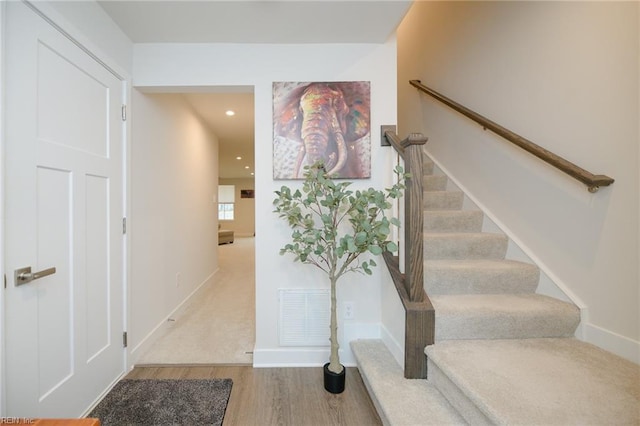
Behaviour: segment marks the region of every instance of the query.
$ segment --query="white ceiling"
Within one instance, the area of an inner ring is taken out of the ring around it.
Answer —
[[[211,0],[189,1],[151,0],[133,1],[103,0],[98,2],[134,43],[161,43],[165,42],[208,43],[384,43],[393,32],[406,13],[412,1],[402,0],[357,0],[353,1],[307,0],[272,1],[266,0],[253,1],[237,0],[227,1]]]
[[[251,178],[254,171],[254,93],[231,93],[189,93],[184,95],[190,103],[219,139],[219,178]],[[224,113],[228,110],[234,110],[235,116],[229,116]],[[235,158],[241,156],[241,161]]]
[[[268,0],[251,1],[239,0],[224,1],[214,0],[187,1],[151,0],[133,1],[106,0],[97,2],[134,43],[249,43],[289,44],[312,43],[383,43],[391,36],[411,5],[412,1],[400,0],[357,0],[353,1],[305,0],[272,1]],[[220,147],[219,177],[224,178],[249,177],[254,165],[254,117],[253,94],[251,88],[208,88],[206,93],[185,93],[187,99],[219,138]],[[236,110],[236,115],[230,118],[223,113],[228,109]],[[235,160],[238,155],[243,160]]]

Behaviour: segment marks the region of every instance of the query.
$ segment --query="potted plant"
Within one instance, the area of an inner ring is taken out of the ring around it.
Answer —
[[[400,226],[399,220],[394,217],[389,218],[384,214],[391,206],[390,200],[400,198],[405,187],[404,182],[408,176],[399,165],[395,170],[399,181],[385,190],[368,189],[355,191],[348,189],[352,182],[337,182],[325,171],[322,161],[305,167],[303,189],[293,191],[286,185],[274,193],[278,196],[274,200],[275,212],[288,223],[292,230],[291,241],[280,250],[281,256],[290,253],[294,255],[294,260],[313,265],[323,271],[329,279],[331,292],[330,335],[330,360],[324,367],[324,384],[326,391],[337,393],[344,391],[345,370],[339,359],[337,334],[336,293],[336,284],[343,275],[350,272],[357,272],[371,275],[376,263],[371,257],[362,261],[363,254],[379,255],[385,252],[397,252],[398,246],[390,240],[391,226]]]

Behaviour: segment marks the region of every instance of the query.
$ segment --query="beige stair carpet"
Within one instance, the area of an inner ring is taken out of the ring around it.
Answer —
[[[479,410],[471,416],[469,412],[464,413],[467,421],[473,424],[486,423],[516,425],[640,425],[640,366],[590,344],[569,338],[546,339],[484,340],[449,341],[430,346],[426,350],[429,360],[429,380],[445,393],[448,400],[457,407],[468,406],[464,399],[472,403]],[[454,393],[450,385],[440,386],[439,380],[449,381],[457,388]]]
[[[580,321],[580,310],[573,304],[536,293],[541,271],[535,265],[506,258],[509,241],[504,233],[483,232],[484,215],[464,200],[464,195],[444,178],[433,174],[435,164],[425,155],[424,162],[424,263],[425,287],[435,311],[435,345],[427,346],[428,364],[428,380],[402,381],[402,372],[391,374],[396,364],[382,342],[357,341],[351,344],[364,380],[383,421],[389,424],[455,424],[457,414],[471,425],[497,424],[518,425],[592,425],[635,424],[639,426],[638,368],[613,355],[572,338]],[[425,417],[413,408],[425,405]],[[609,406],[599,408],[599,399]],[[443,412],[451,418],[437,418]]]
[[[136,364],[252,364],[253,358],[252,353],[255,341],[255,269],[254,238],[236,238],[234,243],[222,245],[218,247],[220,269],[214,276],[212,284],[207,286],[189,305],[180,316],[175,317],[160,338],[140,358]]]
[[[436,388],[425,380],[404,379],[402,370],[381,340],[373,339],[354,340],[350,344],[358,365],[359,370],[383,424],[396,426],[435,425],[462,425],[466,424],[462,417],[454,410]]]

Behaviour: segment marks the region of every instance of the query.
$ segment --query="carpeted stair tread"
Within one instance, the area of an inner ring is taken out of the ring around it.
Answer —
[[[552,425],[640,425],[640,366],[590,344],[571,338],[547,339],[446,341],[427,347],[426,351],[429,361],[429,381],[435,385],[464,417],[469,424]]]
[[[464,196],[462,191],[423,191],[423,205],[425,210],[458,210],[462,208]]]
[[[430,174],[428,175],[423,175],[423,189],[426,191],[443,191],[447,188],[448,177],[445,175],[434,175]]]
[[[481,259],[477,260],[442,259],[424,261],[424,273],[425,289],[429,295],[448,294],[463,294],[534,293],[538,285],[539,279],[539,268],[532,264],[511,260],[501,260]]]
[[[425,380],[411,380],[403,378],[403,371],[381,340],[372,339],[370,340],[354,340],[350,344],[352,351],[357,361],[358,368],[378,413],[384,424],[397,425],[461,425],[466,423],[434,387]]]
[[[434,210],[432,211],[425,211],[424,216],[424,230],[427,232],[481,232],[483,220],[484,215],[482,211],[476,210]]]
[[[436,259],[503,259],[506,253],[508,241],[507,237],[501,234],[487,233],[424,233],[424,256],[425,260]]]
[[[575,305],[546,296],[537,294],[466,294],[462,295],[434,295],[429,297],[435,309],[436,326],[435,341],[469,339],[519,339],[549,337],[572,337],[580,320],[580,311]]]
[[[465,195],[460,191],[447,189],[447,178],[434,174],[435,164],[425,153],[423,174],[424,198],[424,285],[435,311],[435,343],[424,350],[428,358],[428,381],[416,380],[400,385],[407,390],[414,382],[422,383],[408,394],[394,390],[395,382],[387,373],[388,364],[397,364],[382,342],[351,344],[364,380],[385,424],[448,424],[461,422],[442,421],[429,414],[425,417],[407,419],[406,415],[417,415],[414,391],[431,395],[434,385],[466,423],[475,425],[492,424],[527,425],[586,425],[631,424],[640,426],[640,367],[612,354],[573,338],[580,319],[580,310],[573,304],[535,293],[541,274],[537,265],[505,259],[509,240],[503,233],[481,233],[484,217],[482,211],[466,210]],[[399,367],[397,377],[403,377]]]

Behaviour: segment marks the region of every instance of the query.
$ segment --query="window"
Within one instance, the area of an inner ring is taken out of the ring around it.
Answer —
[[[218,219],[221,220],[233,220],[234,218],[234,204],[232,203],[219,203],[218,206]]]
[[[234,185],[218,185],[218,220],[233,220],[234,218],[235,187]]]

